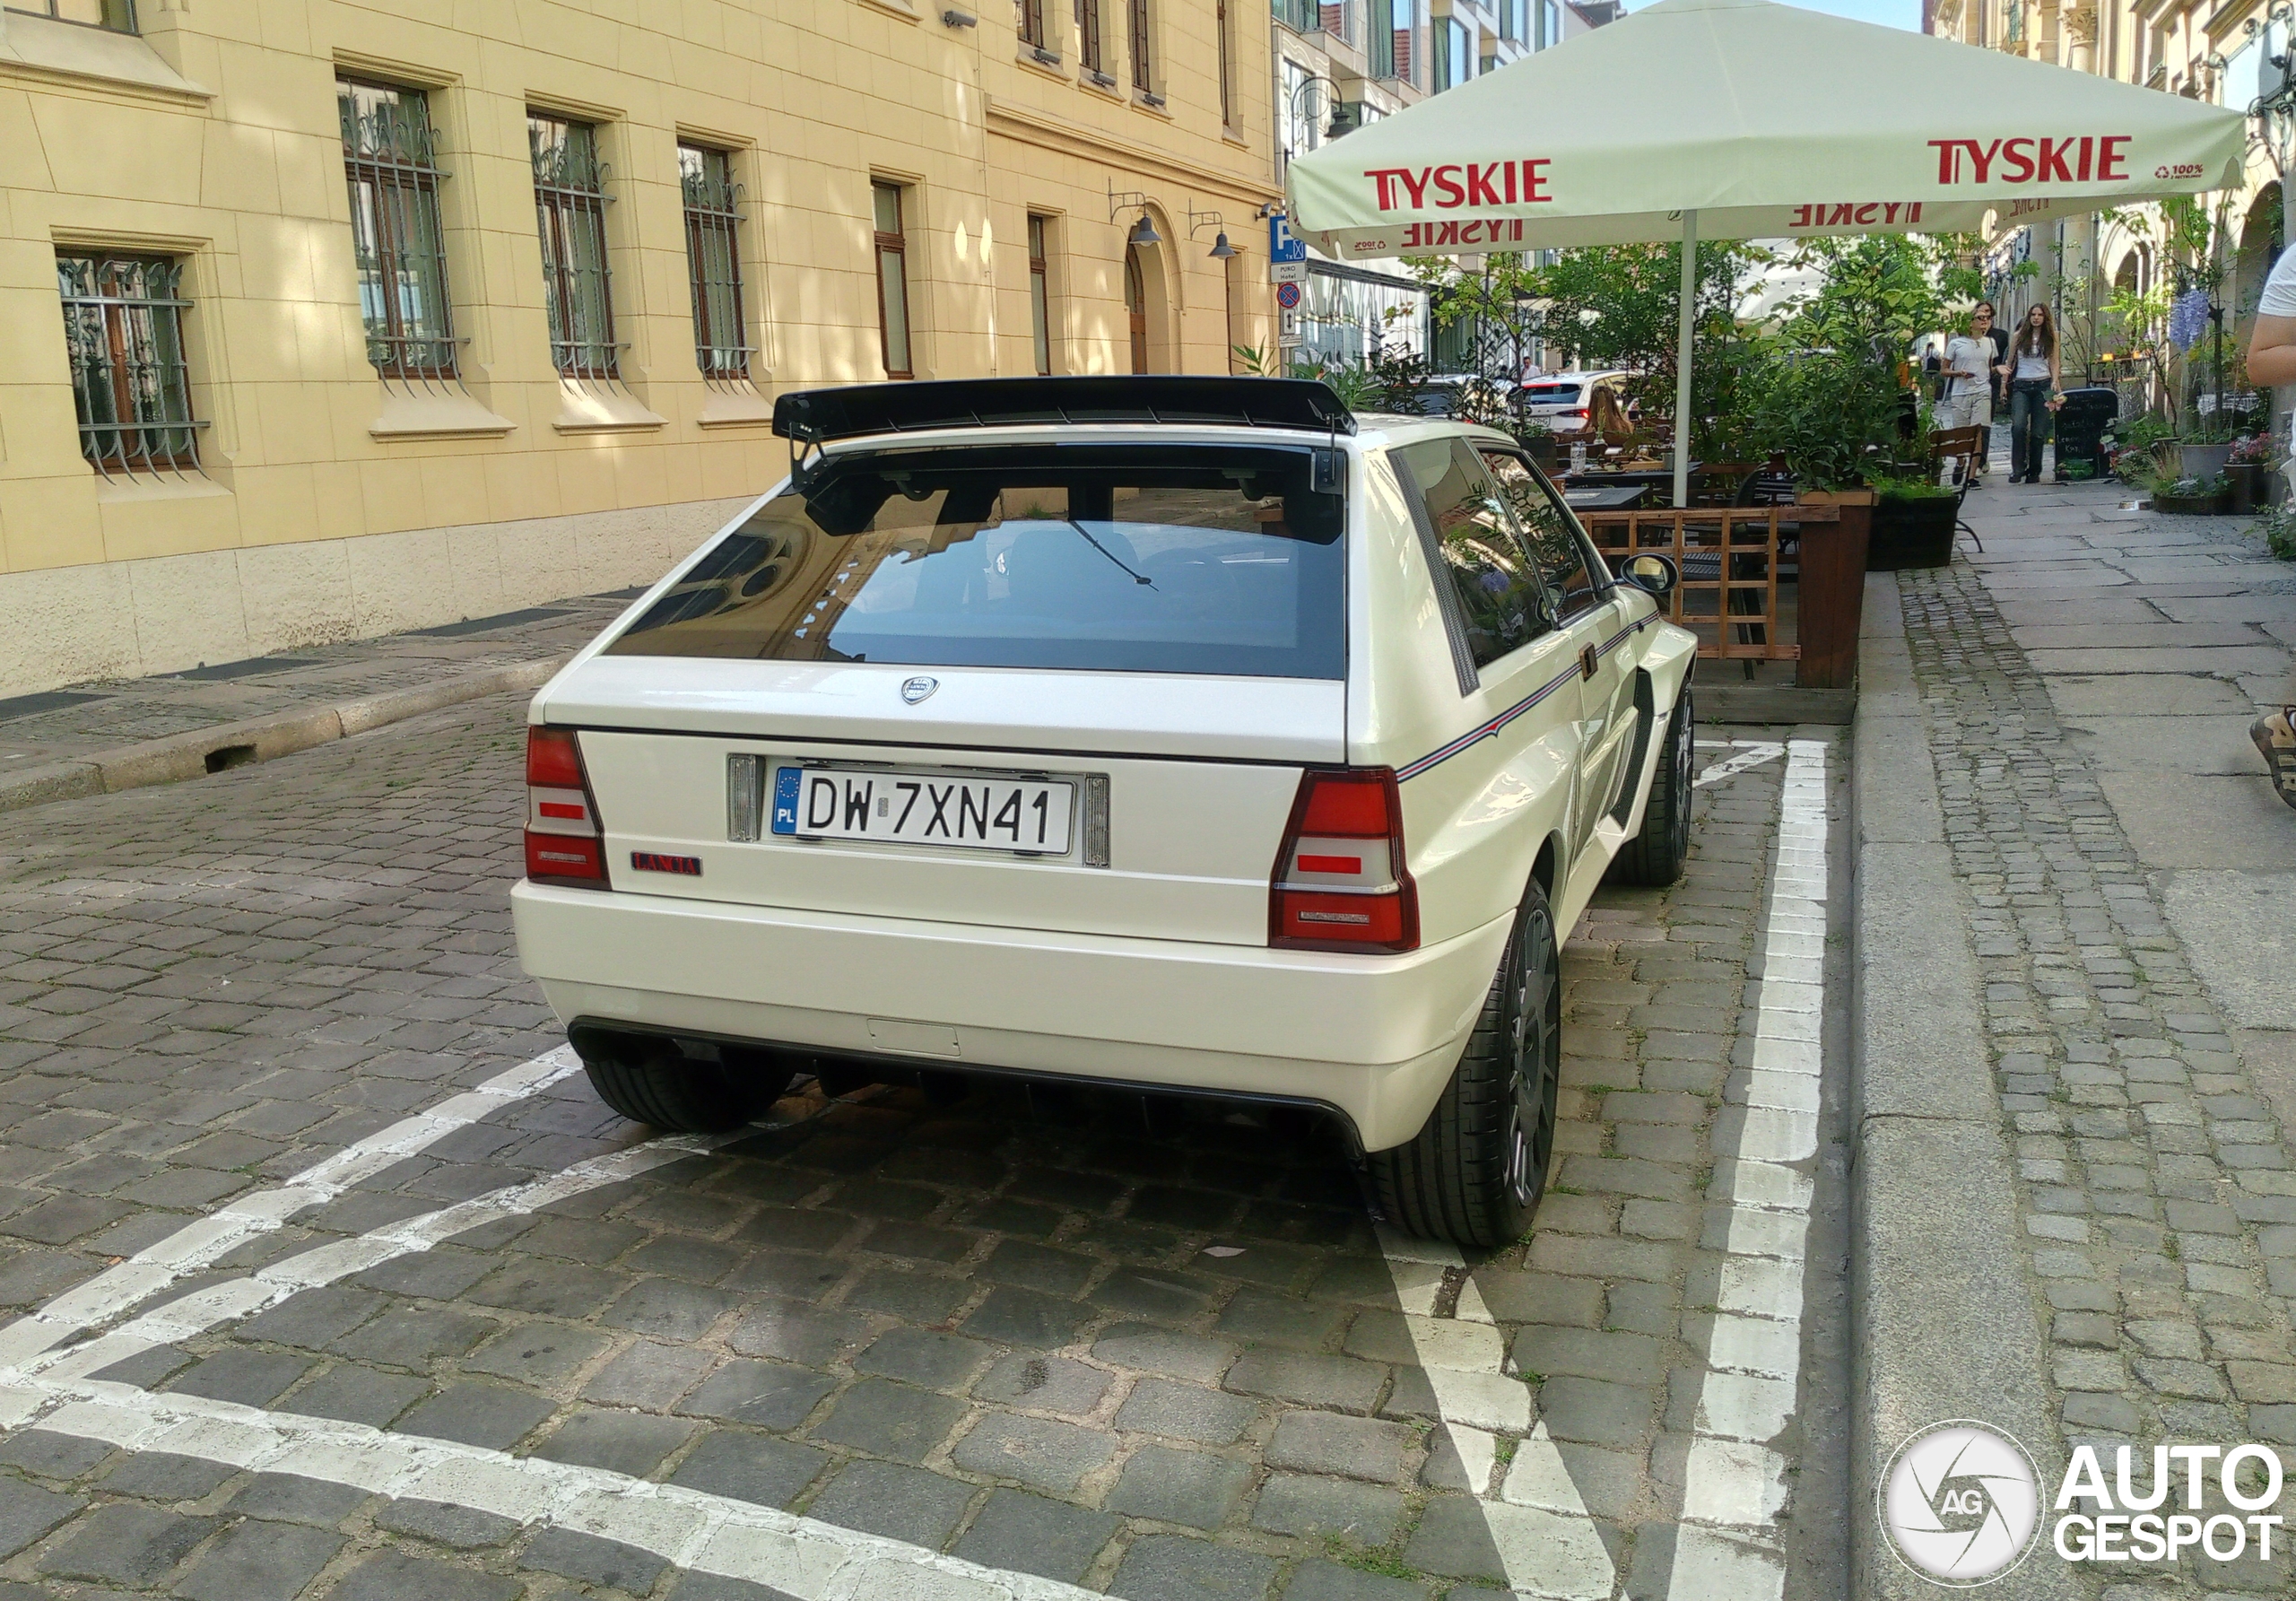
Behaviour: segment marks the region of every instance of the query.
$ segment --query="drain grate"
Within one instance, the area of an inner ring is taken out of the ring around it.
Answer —
[[[0,722],[31,717],[72,706],[110,699],[108,695],[66,691],[49,691],[0,700]]]

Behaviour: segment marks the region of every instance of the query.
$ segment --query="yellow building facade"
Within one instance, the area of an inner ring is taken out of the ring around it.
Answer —
[[[312,0],[13,0],[0,13],[0,698],[89,678],[161,672],[503,612],[648,581],[787,470],[787,446],[769,431],[774,395],[821,384],[1049,372],[1229,371],[1231,346],[1274,344],[1263,208],[1274,200],[1267,15],[1222,0],[408,0],[387,7]]]

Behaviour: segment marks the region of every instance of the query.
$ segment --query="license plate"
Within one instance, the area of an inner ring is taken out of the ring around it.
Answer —
[[[1075,787],[1073,783],[911,770],[780,766],[775,771],[770,832],[796,839],[856,840],[1058,855],[1069,852]]]

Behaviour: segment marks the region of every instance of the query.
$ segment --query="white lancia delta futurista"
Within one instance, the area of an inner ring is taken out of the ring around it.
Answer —
[[[774,426],[803,453],[790,476],[700,549],[542,690],[530,709],[526,878],[513,892],[518,944],[606,1103],[668,1130],[722,1130],[757,1115],[804,1070],[833,1087],[975,1073],[1314,1109],[1361,1150],[1382,1207],[1412,1231],[1485,1246],[1519,1236],[1543,1189],[1552,1146],[1560,1057],[1557,943],[1605,874],[1638,884],[1674,882],[1688,843],[1693,636],[1660,619],[1673,564],[1639,554],[1614,579],[1545,478],[1501,434],[1445,420],[1349,414],[1326,386],[1284,379],[1120,377],[879,385],[782,396]]]

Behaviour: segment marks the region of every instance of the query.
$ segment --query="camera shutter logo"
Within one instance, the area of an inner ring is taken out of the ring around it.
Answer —
[[[2013,1438],[1979,1421],[1951,1420],[1928,1426],[1907,1440],[1892,1457],[1877,1490],[1877,1514],[1894,1553],[1915,1574],[1944,1588],[1975,1588],[2009,1573],[2031,1553],[2040,1533],[2039,1474],[2028,1451]]]

